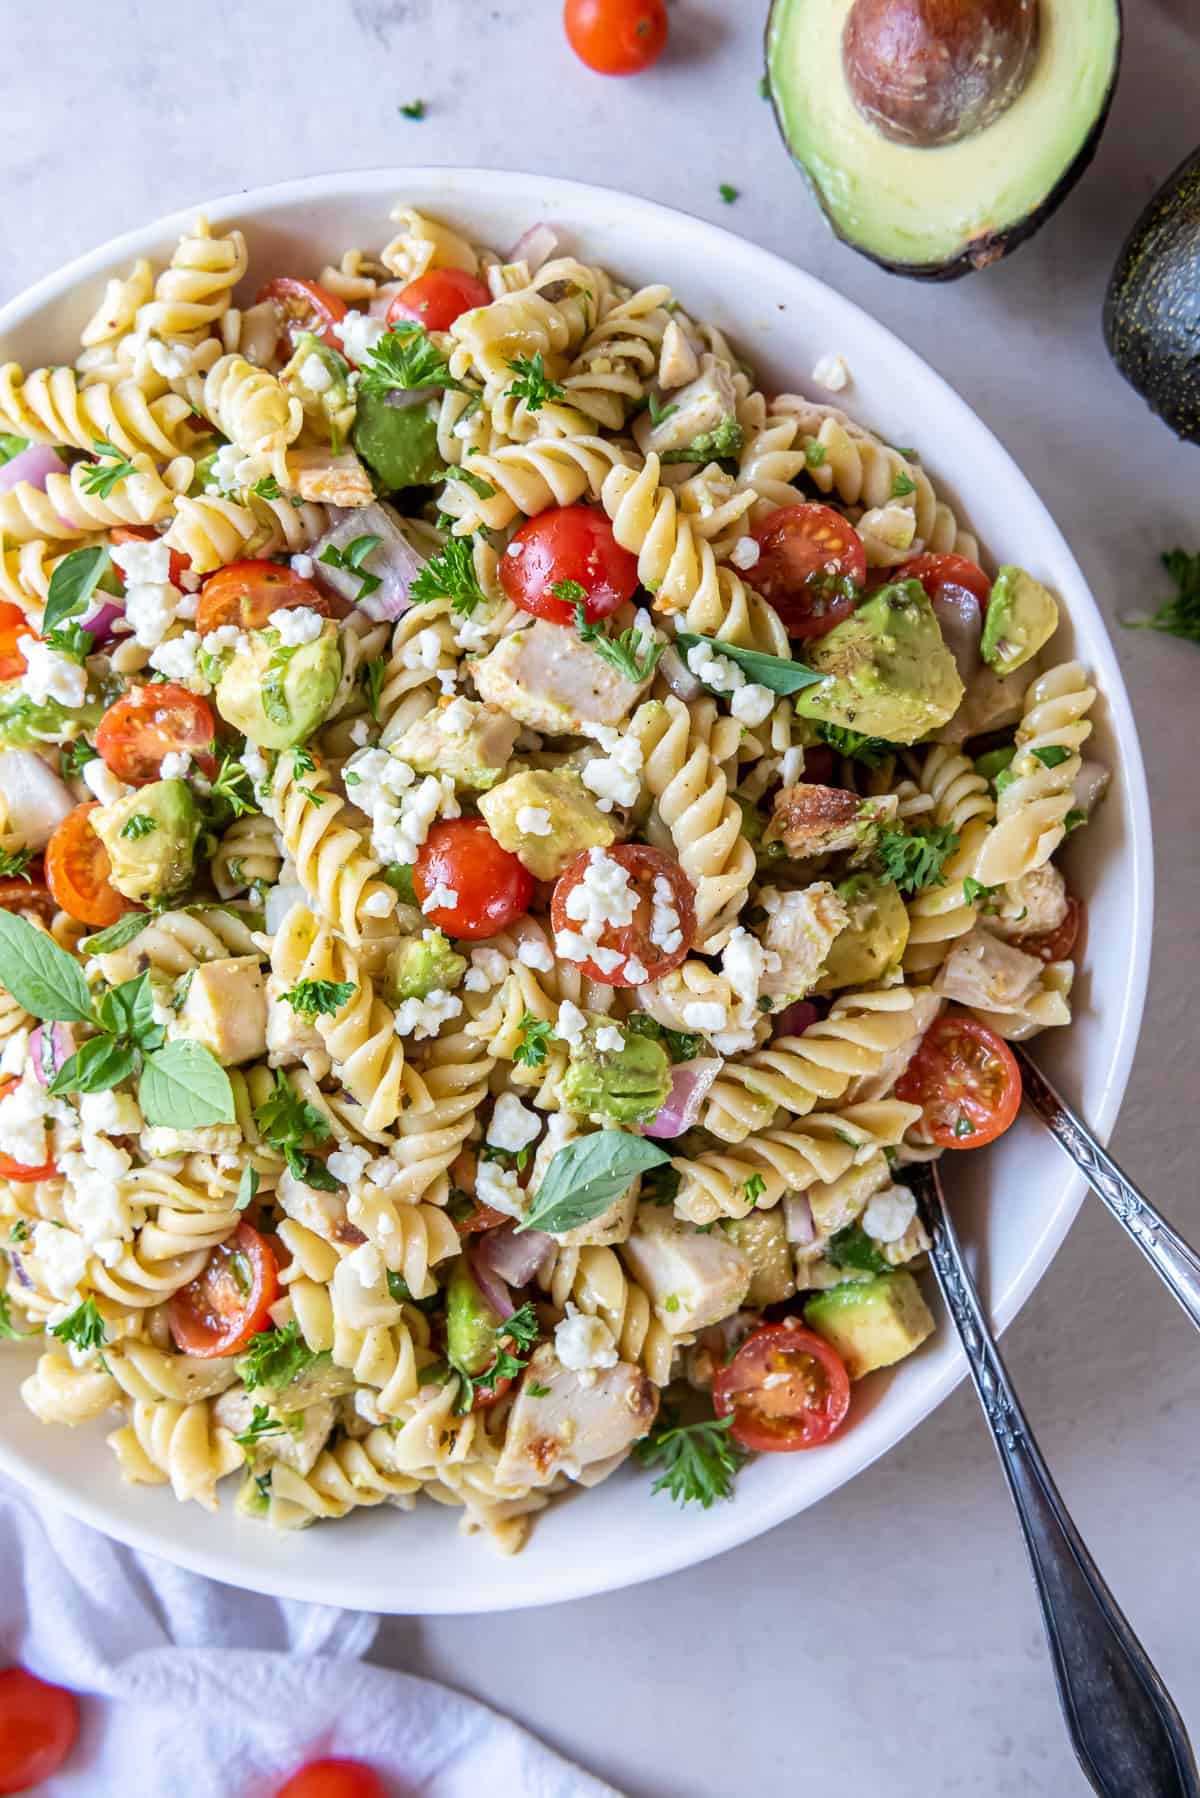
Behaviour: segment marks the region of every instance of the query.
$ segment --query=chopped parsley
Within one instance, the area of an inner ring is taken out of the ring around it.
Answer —
[[[1068,835],[1087,822],[1088,814],[1083,808],[1073,807],[1065,815],[1063,820],[1064,832]]]
[[[268,501],[281,500],[284,496],[276,478],[272,475],[267,475],[255,482],[250,490],[254,495]]]
[[[316,766],[314,759],[307,749],[297,748],[292,751],[294,777],[297,783],[297,790],[314,805],[319,807],[325,803],[327,795],[318,793],[313,789],[300,783],[303,776],[315,772]]]
[[[154,833],[157,828],[157,821],[149,814],[134,813],[120,829],[120,838],[135,841],[140,840]]]
[[[86,739],[80,738],[60,746],[59,755],[61,772],[66,776],[77,775],[85,765],[94,759],[98,759],[98,753]]]
[[[824,465],[827,458],[827,451],[825,446],[815,439],[806,444],[804,452],[806,466],[810,468],[816,468]]]
[[[107,500],[116,486],[130,475],[137,472],[135,463],[127,458],[113,443],[106,439],[93,439],[93,446],[98,460],[86,469],[81,476],[81,484],[87,493]]]
[[[515,1063],[532,1068],[542,1065],[547,1057],[549,1040],[553,1035],[553,1029],[548,1021],[539,1020],[527,1011],[522,1017],[519,1024],[521,1039],[514,1051],[513,1058]]]
[[[636,1012],[626,1022],[626,1030],[634,1034],[645,1036],[662,1043],[673,1063],[682,1063],[695,1059],[699,1054],[703,1045],[703,1037],[700,1033],[684,1032],[664,1026],[647,1013]]]
[[[365,534],[352,540],[342,549],[330,542],[318,559],[321,563],[348,574],[357,575],[361,584],[355,596],[355,602],[360,602],[379,589],[382,583],[380,577],[365,571],[364,564],[367,557],[381,544],[382,540],[378,535]]]
[[[891,498],[898,499],[906,497],[916,491],[916,484],[908,474],[898,469],[894,472],[891,487]]]
[[[1192,554],[1177,548],[1162,555],[1161,560],[1177,591],[1152,614],[1131,616],[1122,620],[1126,628],[1147,628],[1175,636],[1181,639],[1200,643],[1200,552]]]
[[[528,1364],[529,1355],[512,1352],[531,1349],[538,1339],[540,1328],[532,1303],[528,1302],[495,1327],[497,1350],[495,1359],[481,1374],[471,1374],[459,1368],[463,1383],[458,1402],[460,1412],[470,1410],[478,1393],[493,1394],[501,1381],[515,1379]]]
[[[419,98],[400,105],[398,109],[401,115],[410,120],[419,122],[425,119],[427,111],[426,102]]]
[[[471,541],[462,537],[451,537],[439,553],[428,561],[411,583],[409,596],[418,603],[445,598],[450,600],[454,611],[470,616],[479,604],[487,604],[488,598],[481,585],[475,569]]]
[[[495,497],[496,489],[482,477],[475,474],[465,466],[459,466],[453,472],[451,478],[468,486],[477,497],[485,501]]]
[[[469,391],[461,383],[451,377],[448,362],[422,325],[405,321],[392,326],[369,353],[360,373],[359,393],[380,398],[393,391],[411,391],[424,388],[436,388]]]
[[[104,1320],[99,1311],[93,1298],[88,1297],[67,1316],[51,1327],[49,1333],[63,1342],[74,1346],[83,1352],[102,1349],[107,1339]]]
[[[732,204],[739,198],[739,190],[734,186],[728,183],[721,183],[718,189],[721,200],[726,204]]]
[[[821,740],[841,756],[858,761],[872,769],[878,768],[885,759],[896,752],[897,746],[886,740],[822,721],[817,723],[817,732]]]
[[[325,1015],[332,1016],[346,1004],[357,990],[355,983],[320,980],[302,980],[283,996],[295,1012],[310,1019]]]
[[[1033,748],[1030,752],[1045,768],[1052,769],[1059,766],[1068,760],[1071,752],[1064,746],[1059,744],[1052,744],[1041,747]]]
[[[872,848],[872,859],[883,880],[893,882],[904,893],[915,893],[928,887],[945,885],[944,864],[958,847],[959,838],[949,825],[942,825],[925,832],[908,833],[902,829],[886,826],[880,826]]]
[[[589,622],[586,615],[587,594],[577,581],[565,580],[551,584],[549,592],[572,606],[576,629],[582,641],[588,644],[624,678],[638,685],[651,676],[665,647],[664,643],[656,643],[635,625],[615,636],[610,636],[599,621]]]
[[[680,1426],[677,1411],[665,1405],[649,1434],[633,1445],[633,1455],[645,1468],[663,1468],[651,1489],[653,1494],[665,1489],[680,1505],[695,1501],[707,1510],[717,1500],[731,1498],[735,1478],[747,1454],[729,1434],[733,1416]]]
[[[546,377],[543,353],[539,351],[531,358],[520,356],[508,361],[507,365],[516,378],[507,391],[509,396],[526,402],[529,412],[539,411],[547,402],[566,400],[566,389],[560,384]]]
[[[829,1237],[824,1249],[825,1258],[835,1267],[875,1274],[887,1271],[888,1263],[858,1223],[852,1223]]]
[[[27,870],[35,852],[29,848],[0,849],[0,878],[18,878],[30,882],[32,877]]]
[[[282,1070],[276,1070],[274,1089],[253,1114],[255,1123],[265,1141],[284,1157],[289,1169],[296,1178],[321,1190],[338,1191],[337,1182],[329,1175],[322,1162],[305,1148],[306,1139],[320,1145],[330,1137],[330,1128],[322,1113],[302,1099],[291,1087]]]
[[[282,1422],[271,1417],[269,1407],[264,1404],[255,1404],[251,1422],[246,1429],[233,1437],[233,1441],[245,1449],[251,1449],[265,1436],[282,1433],[285,1427]]]
[[[12,1323],[9,1299],[4,1292],[0,1290],[0,1340],[18,1340],[37,1333],[36,1331],[21,1331]]]
[[[301,1338],[298,1324],[294,1320],[281,1327],[258,1333],[252,1337],[238,1363],[238,1370],[247,1389],[265,1387],[276,1390],[286,1386],[312,1365],[316,1357]]]
[[[20,1243],[29,1240],[30,1232],[28,1223],[24,1219],[20,1219],[11,1226],[9,1233],[9,1242]]]
[[[95,640],[92,633],[84,629],[77,620],[72,620],[62,626],[48,630],[44,633],[43,640],[50,648],[82,664],[91,653]]]
[[[967,902],[978,906],[985,911],[995,911],[994,896],[998,888],[984,884],[973,877],[968,876],[963,879],[963,894]]]
[[[656,428],[661,425],[679,410],[678,403],[671,403],[664,406],[657,395],[652,391],[647,394],[647,406],[652,426]]]
[[[525,1391],[528,1396],[536,1398],[541,1398],[549,1395],[551,1388],[538,1382],[526,1384]]]
[[[241,762],[234,757],[232,751],[226,751],[223,755],[216,775],[212,783],[212,798],[225,804],[234,818],[257,812],[258,808],[250,775]]]
[[[956,1138],[963,1138],[976,1134],[975,1128],[965,1115],[960,1115],[955,1122],[953,1132]]]
[[[743,1198],[752,1206],[766,1190],[766,1182],[761,1174],[756,1173],[743,1182]]]

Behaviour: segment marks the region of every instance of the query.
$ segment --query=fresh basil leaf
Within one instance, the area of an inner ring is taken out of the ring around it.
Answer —
[[[603,1130],[565,1145],[554,1155],[529,1212],[517,1226],[518,1231],[533,1228],[557,1235],[589,1222],[602,1214],[636,1176],[671,1159],[666,1151],[650,1140],[619,1130]]]
[[[43,634],[73,615],[83,610],[98,584],[111,565],[108,547],[102,544],[70,552],[56,565],[51,575],[42,627]]]
[[[128,1039],[146,1050],[159,1049],[164,1039],[162,1027],[154,1022],[154,1004],[148,970],[133,979],[123,983],[105,993],[98,1003],[97,1012],[101,1024],[116,1036]]]
[[[24,1009],[44,1021],[91,1022],[93,1014],[91,997],[80,964],[44,932],[12,912],[0,911],[0,982]]]
[[[240,1212],[245,1210],[256,1196],[259,1185],[259,1175],[254,1167],[248,1164],[242,1168],[234,1209]]]
[[[125,914],[111,926],[82,940],[81,948],[91,955],[105,954],[125,946],[139,935],[152,921],[152,914],[148,911],[132,911]]]
[[[61,1066],[47,1090],[53,1095],[72,1093],[97,1093],[111,1090],[134,1071],[137,1058],[134,1048],[115,1042],[111,1036],[103,1035],[89,1040]]]
[[[234,1122],[236,1118],[232,1088],[227,1074],[213,1054],[199,1042],[181,1039],[145,1056],[138,1094],[142,1110],[149,1124],[184,1129]]]
[[[750,681],[781,695],[788,695],[820,682],[825,677],[801,663],[741,647],[721,640],[686,632],[678,632],[677,639],[685,658],[688,648],[700,644],[705,644],[740,667]]]

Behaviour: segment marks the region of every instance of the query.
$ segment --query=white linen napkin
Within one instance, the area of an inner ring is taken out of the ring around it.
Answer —
[[[494,1793],[510,1798],[620,1798],[612,1789],[555,1755],[522,1729],[483,1705],[427,1680],[362,1664],[378,1628],[377,1617],[239,1592],[119,1545],[60,1513],[40,1510],[32,1498],[0,1475],[0,1665],[20,1661],[39,1676],[74,1690],[83,1699],[81,1738],[63,1771],[39,1790],[39,1798],[164,1798],[267,1798],[304,1759],[340,1754],[364,1760],[390,1781],[398,1798],[475,1798]]]

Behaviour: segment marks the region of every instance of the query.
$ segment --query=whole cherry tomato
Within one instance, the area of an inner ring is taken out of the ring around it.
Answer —
[[[664,0],[566,0],[564,8],[564,26],[571,48],[590,69],[606,75],[628,75],[640,72],[652,64],[661,53],[667,41],[669,25]]]
[[[21,1666],[14,1665],[0,1670],[0,1795],[33,1794],[59,1770],[71,1752],[79,1731],[79,1706],[73,1692],[41,1680]]]
[[[463,270],[444,268],[430,271],[406,285],[390,302],[385,321],[389,326],[404,322],[414,322],[429,331],[446,331],[462,313],[490,304],[492,295],[483,281]]]
[[[617,543],[609,518],[594,506],[574,505],[549,509],[532,518],[513,535],[500,562],[500,582],[508,598],[531,614],[566,626],[575,620],[575,601],[582,598],[587,623],[603,619],[632,597],[638,585],[638,558]]]
[[[362,1761],[340,1758],[327,1758],[306,1764],[288,1779],[277,1790],[273,1798],[389,1798],[388,1788],[378,1774]]]
[[[431,926],[455,937],[480,940],[495,936],[527,911],[533,894],[534,880],[515,855],[503,849],[482,819],[468,818],[442,821],[433,825],[417,856],[413,872],[414,892]],[[439,888],[454,899],[426,909],[426,902]]]

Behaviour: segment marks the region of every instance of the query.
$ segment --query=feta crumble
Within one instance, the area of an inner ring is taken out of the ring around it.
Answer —
[[[168,751],[161,760],[159,777],[163,780],[185,778],[191,766],[191,757],[189,753],[178,751]]]
[[[170,549],[160,536],[149,540],[133,539],[111,547],[111,558],[123,575],[125,587],[125,619],[132,629],[135,640],[142,647],[154,649],[163,641],[183,602],[183,595],[170,582]]]
[[[201,647],[201,638],[195,630],[184,630],[179,636],[166,639],[153,650],[149,658],[149,665],[170,680],[186,684],[196,683],[200,679],[197,660]]]
[[[828,391],[835,392],[843,391],[850,383],[851,377],[848,364],[842,355],[826,354],[819,359],[811,371],[814,383]]]
[[[297,376],[301,385],[313,394],[321,394],[329,389],[333,381],[332,373],[321,356],[314,351],[309,354],[299,366]]]
[[[532,1143],[541,1132],[541,1120],[515,1095],[507,1091],[498,1096],[487,1128],[486,1141],[493,1146],[517,1154]]]
[[[618,1053],[623,1049],[625,1040],[623,1033],[620,1029],[612,1025],[605,1024],[600,1026],[596,1029],[594,1040],[597,1051]]]
[[[281,644],[288,647],[297,647],[311,643],[320,637],[325,621],[319,613],[307,607],[276,610],[270,616],[270,625],[279,632]]]
[[[421,906],[423,913],[428,914],[437,909],[453,910],[458,904],[459,895],[457,889],[448,886],[442,882],[438,882],[427,895]]]
[[[32,1239],[33,1253],[40,1262],[46,1285],[52,1297],[67,1303],[78,1300],[78,1286],[85,1273],[89,1256],[87,1245],[74,1231],[46,1222],[40,1221],[33,1226]]]
[[[866,1234],[874,1240],[884,1242],[897,1241],[904,1236],[916,1213],[916,1199],[907,1187],[892,1185],[873,1195],[862,1216],[862,1225]]]
[[[610,734],[616,739],[605,756],[591,758],[583,767],[581,777],[584,786],[597,796],[597,803],[600,811],[611,812],[616,805],[627,807],[636,805],[641,791],[640,778],[644,761],[642,747],[637,738],[631,735],[622,737],[614,731]]]
[[[551,972],[554,967],[554,957],[547,944],[540,940],[531,940],[520,943],[517,952],[517,960],[534,971]]]
[[[352,363],[360,366],[368,360],[371,352],[388,330],[384,321],[357,310],[350,310],[342,320],[332,325],[333,332],[341,341],[347,359]]]
[[[746,571],[754,567],[759,561],[761,552],[759,543],[751,536],[743,536],[738,539],[729,555],[729,560],[732,565],[742,571]]]
[[[553,826],[551,814],[548,808],[534,805],[525,805],[517,809],[515,819],[516,827],[522,834],[540,837],[552,835]]]
[[[416,998],[404,999],[396,1010],[394,1028],[397,1035],[414,1037],[417,1041],[436,1036],[442,1024],[458,1016],[462,1011],[462,1001],[444,989],[434,989],[424,999]]]
[[[507,1216],[518,1219],[523,1216],[526,1198],[515,1169],[507,1168],[496,1161],[480,1159],[476,1169],[476,1198],[479,1203],[489,1206]]]
[[[315,576],[315,564],[314,559],[311,555],[302,552],[294,555],[290,558],[290,568],[303,579],[312,580]]]
[[[501,982],[508,972],[508,961],[501,952],[491,947],[480,946],[472,949],[470,955],[471,965],[464,976],[463,985],[465,990],[473,992],[486,992]]]
[[[582,1041],[587,1025],[586,1015],[572,1002],[565,999],[560,1005],[554,1033],[571,1047],[575,1047]]]
[[[134,790],[112,773],[102,759],[97,756],[86,763],[80,771],[81,777],[87,787],[101,804],[111,804]]]
[[[657,874],[653,882],[650,934],[651,943],[668,955],[675,953],[682,946],[683,940],[680,915],[676,905],[674,889],[665,875]]]
[[[582,1372],[615,1366],[619,1358],[611,1330],[603,1318],[581,1314],[572,1302],[568,1301],[564,1318],[556,1325],[554,1343],[556,1357],[562,1366],[572,1371]]]
[[[685,1025],[690,1029],[705,1032],[725,1030],[728,1024],[728,1014],[726,1006],[718,1002],[702,1001],[694,1001],[683,1005],[682,1014]]]
[[[25,658],[26,670],[22,683],[23,693],[37,705],[53,700],[67,707],[82,707],[86,698],[87,675],[83,665],[39,640],[24,634],[18,640],[17,648]]]

